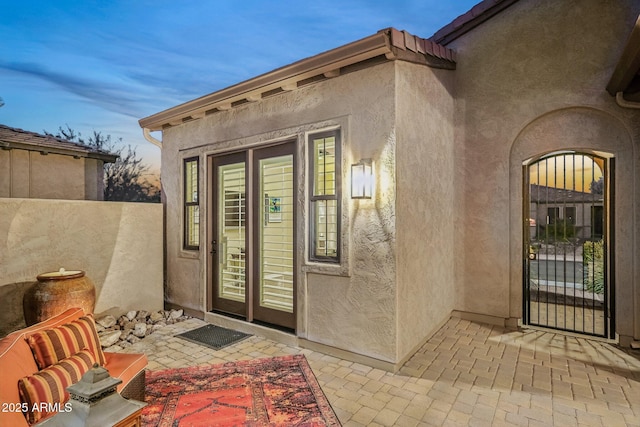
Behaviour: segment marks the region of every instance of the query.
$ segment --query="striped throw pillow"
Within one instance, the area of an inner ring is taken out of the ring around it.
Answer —
[[[17,382],[21,401],[27,408],[25,416],[29,424],[33,424],[45,417],[57,407],[60,411],[64,409],[64,404],[69,398],[67,387],[79,381],[84,373],[88,371],[96,362],[92,352],[85,349],[76,354],[30,376],[22,378]]]
[[[32,334],[26,339],[34,355],[34,359],[41,370],[75,354],[82,349],[86,349],[92,352],[97,363],[104,367],[105,363],[105,357],[98,337],[93,318],[91,315],[87,315],[61,326]]]

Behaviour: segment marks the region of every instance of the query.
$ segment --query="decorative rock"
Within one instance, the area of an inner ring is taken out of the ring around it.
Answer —
[[[157,323],[152,326],[150,330],[152,331],[152,332],[156,330],[161,329],[167,325],[163,322],[161,323]]]
[[[117,343],[119,340],[121,333],[120,331],[107,331],[109,332],[104,332],[100,334],[99,333],[99,337],[102,347],[109,347]]]
[[[164,314],[164,312],[160,311],[156,311],[158,312],[152,312],[150,315],[149,320],[154,324],[165,319]]]
[[[190,318],[181,310],[176,310],[166,311],[162,310],[151,312],[143,310],[138,311],[130,311],[125,315],[120,316],[117,320],[113,317],[106,324],[113,322],[112,326],[106,327],[96,321],[96,328],[99,332],[99,336],[102,346],[106,351],[115,352],[120,351],[139,341],[146,336],[164,327],[168,324],[173,324]]]
[[[127,339],[126,341],[130,342],[132,344],[139,342],[141,339],[136,336],[132,335],[130,335]]]
[[[133,333],[136,337],[140,337],[141,338],[145,336],[147,331],[147,327],[146,323],[137,323],[134,328]]]
[[[110,328],[116,324],[116,320],[113,316],[109,315],[107,315],[99,319],[96,319],[96,323],[104,327],[105,328]]]

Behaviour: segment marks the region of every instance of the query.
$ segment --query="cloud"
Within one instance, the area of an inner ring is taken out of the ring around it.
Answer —
[[[132,95],[132,90],[124,85],[116,85],[112,83],[84,78],[68,73],[63,73],[51,70],[41,65],[28,62],[0,62],[0,69],[18,73],[48,82],[82,98],[91,103],[111,111],[133,117],[140,117],[141,113],[138,103],[138,98]]]

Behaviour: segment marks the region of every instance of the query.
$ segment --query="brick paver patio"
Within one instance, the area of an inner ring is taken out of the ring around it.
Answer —
[[[399,373],[394,374],[320,353],[286,345],[255,336],[217,351],[173,337],[174,335],[204,325],[204,321],[192,319],[163,328],[123,351],[147,353],[151,370],[292,354],[304,353],[343,426],[636,426],[640,427],[640,355],[624,351],[604,342],[534,330],[509,331],[499,327],[452,318],[409,360]]]

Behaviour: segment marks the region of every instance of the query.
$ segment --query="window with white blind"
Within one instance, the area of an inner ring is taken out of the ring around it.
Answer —
[[[187,250],[199,250],[199,208],[198,185],[199,161],[197,157],[195,158],[189,158],[184,160],[184,240],[183,247]]]
[[[340,262],[340,220],[341,204],[340,135],[339,130],[309,135],[310,171],[310,244],[309,257],[311,261],[329,262],[336,263]]]

